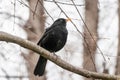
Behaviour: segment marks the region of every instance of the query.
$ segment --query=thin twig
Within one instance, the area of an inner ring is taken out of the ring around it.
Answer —
[[[41,5],[45,11],[54,22],[54,20],[52,16],[51,16],[44,6],[40,0],[38,0]]]
[[[104,60],[107,61],[102,51],[97,44],[97,43],[94,38],[89,29],[87,26],[87,25],[81,15],[81,14],[73,0],[71,0],[75,7],[79,15],[85,26],[88,32],[95,43],[96,46],[102,55]]]
[[[35,9],[33,15],[33,20],[37,9],[38,3],[39,0],[37,0],[37,2],[35,6]]]
[[[14,32],[15,23],[16,18],[15,20],[16,13],[15,15],[16,9],[16,0],[14,0],[14,19],[13,30]]]
[[[71,4],[61,2],[55,1],[60,4],[61,4],[74,6],[75,5]],[[76,6],[86,6],[83,4],[76,4]],[[53,2],[54,4],[54,1],[45,0],[43,1],[49,2]]]
[[[35,11],[33,10],[26,4],[21,0],[22,1],[17,0],[17,1],[25,6],[30,9],[30,11],[36,15],[36,16],[41,17],[35,13],[37,12],[33,12]]]
[[[86,26],[89,33],[92,38],[95,42],[95,46],[96,44],[96,42],[88,28],[81,15],[81,14],[76,6],[76,5],[73,0],[71,0],[79,15],[85,26]],[[97,71],[95,65],[94,58],[92,54],[90,49],[89,48],[89,42],[88,44],[86,39],[84,39],[85,42],[88,47],[87,47],[90,54],[91,59],[95,69],[95,71]],[[84,35],[83,36],[84,38]]]

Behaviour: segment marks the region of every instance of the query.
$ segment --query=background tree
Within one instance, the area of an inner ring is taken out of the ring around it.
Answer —
[[[86,3],[85,8],[85,23],[86,25],[84,27],[84,44],[83,42],[84,46],[84,68],[91,71],[96,71],[95,62],[94,63],[95,59],[94,61],[95,56],[95,52],[97,47],[96,48],[96,43],[98,38],[96,37],[98,37],[97,34],[98,20],[98,9],[97,5],[98,7],[97,3],[98,5],[98,0],[92,0],[94,1],[86,0],[85,1],[85,5]],[[91,80],[89,79],[84,79],[87,80]]]
[[[118,9],[118,16],[119,22],[118,23],[119,27],[118,32],[118,47],[117,60],[116,70],[116,74],[118,74],[119,76],[120,72],[120,61],[119,63],[120,59],[120,0],[118,0],[118,6],[119,4]]]
[[[34,44],[38,44],[37,43],[41,37],[41,36],[44,31],[45,23],[45,19],[43,5],[43,0],[29,0],[29,5],[31,10],[30,11],[29,19],[25,26],[26,27],[28,27],[24,29],[27,31],[28,36],[28,40],[29,40],[36,43]],[[32,80],[40,79],[41,80],[45,80],[45,77],[42,77],[38,78],[40,77],[35,77],[33,73],[34,71],[35,65],[37,64],[38,58],[39,56],[35,54],[33,53],[35,52],[30,51],[29,55],[24,55],[25,58],[27,62],[28,71],[29,75],[29,79]]]

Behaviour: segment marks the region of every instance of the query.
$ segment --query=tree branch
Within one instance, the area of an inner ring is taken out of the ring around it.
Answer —
[[[31,50],[43,56],[56,64],[61,67],[67,70],[75,73],[79,75],[81,75],[88,78],[102,79],[109,80],[120,80],[120,76],[114,75],[112,75],[101,73],[92,72],[84,69],[78,68],[68,63],[61,59],[57,56],[56,56],[53,54],[52,54],[48,51],[39,46],[38,46],[35,44],[27,40],[25,40],[21,38],[14,36],[4,32],[0,32],[0,41],[3,41],[15,43],[23,47]]]

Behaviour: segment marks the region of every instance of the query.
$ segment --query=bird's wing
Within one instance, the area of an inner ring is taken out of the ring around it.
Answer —
[[[52,32],[53,28],[54,27],[50,27],[48,28],[47,28],[45,32],[44,33],[44,34],[41,38],[37,44],[38,45],[40,45],[43,40],[44,39],[49,37],[47,36]],[[48,39],[46,39],[46,40],[47,40]]]

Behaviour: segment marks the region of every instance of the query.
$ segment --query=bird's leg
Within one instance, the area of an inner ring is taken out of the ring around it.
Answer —
[[[55,53],[55,52],[52,53],[56,56],[57,56]]]
[[[53,54],[58,58],[60,58],[60,56],[56,55],[54,51]]]
[[[55,52],[52,53],[57,57],[59,56],[55,54]]]

